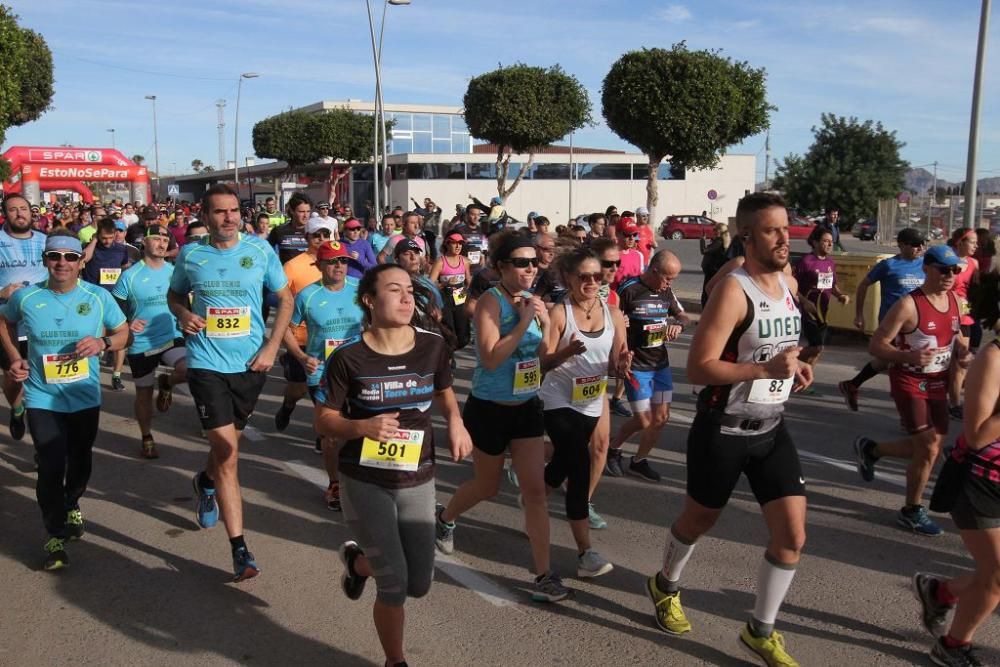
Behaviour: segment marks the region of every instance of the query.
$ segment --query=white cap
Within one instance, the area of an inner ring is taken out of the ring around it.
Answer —
[[[318,216],[309,219],[306,224],[305,229],[306,234],[309,235],[314,234],[321,229],[325,229],[333,233],[336,231],[336,227],[334,223],[333,219],[324,219]]]
[[[643,206],[639,206],[641,207],[637,207],[635,211],[636,215],[648,215],[649,213],[647,208]]]

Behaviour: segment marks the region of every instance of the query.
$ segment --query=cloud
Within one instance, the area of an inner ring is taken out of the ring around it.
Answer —
[[[692,15],[689,9],[683,5],[675,4],[667,7],[661,10],[657,13],[660,20],[669,23],[680,23],[690,19]]]
[[[917,19],[902,17],[869,17],[852,24],[851,29],[855,31],[877,32],[902,36],[913,36],[929,34],[928,29],[929,27],[925,21]]]

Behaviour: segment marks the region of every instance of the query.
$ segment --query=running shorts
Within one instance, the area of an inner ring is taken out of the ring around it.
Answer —
[[[188,369],[187,374],[188,386],[195,403],[203,429],[208,430],[222,427],[232,424],[239,431],[243,430],[252,414],[267,378],[266,373],[247,371],[236,373],[222,373],[205,369]]]
[[[512,440],[534,438],[542,438],[544,431],[543,403],[537,396],[517,405],[506,405],[478,398],[470,394],[464,406],[463,415],[464,424],[476,448],[486,454],[493,456],[499,456],[503,454]]]

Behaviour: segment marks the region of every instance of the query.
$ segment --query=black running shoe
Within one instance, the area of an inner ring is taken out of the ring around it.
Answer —
[[[16,441],[20,441],[24,437],[26,430],[26,421],[25,419],[26,411],[22,410],[20,414],[16,416],[12,408],[10,415],[9,427],[11,438]]]
[[[294,405],[288,408],[283,402],[274,418],[276,428],[279,432],[283,432],[289,424],[291,415],[294,409]]]
[[[605,469],[606,473],[610,476],[615,477],[620,477],[624,476],[624,472],[622,464],[623,455],[621,449],[609,449]]]
[[[343,591],[348,598],[352,600],[356,600],[360,598],[363,593],[368,577],[362,576],[355,573],[353,566],[355,561],[358,556],[364,555],[363,551],[355,541],[348,540],[341,545],[338,551],[340,559],[344,566],[344,571],[341,576],[341,586]]]

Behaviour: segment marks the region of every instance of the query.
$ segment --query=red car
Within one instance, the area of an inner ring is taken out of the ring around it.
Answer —
[[[716,221],[702,215],[673,215],[666,218],[661,224],[659,232],[661,236],[667,239],[675,240],[701,238],[714,238]]]
[[[809,220],[799,216],[789,215],[789,239],[807,239],[817,224]]]

